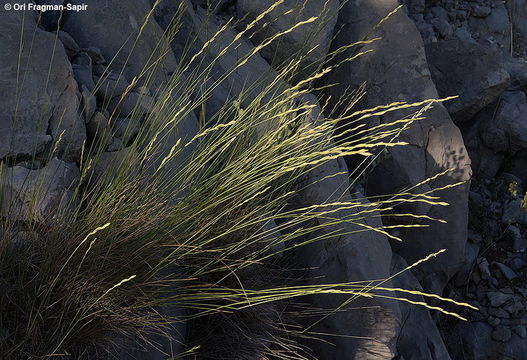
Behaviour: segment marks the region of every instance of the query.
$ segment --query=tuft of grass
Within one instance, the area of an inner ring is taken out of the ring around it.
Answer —
[[[452,300],[415,291],[382,287],[389,279],[367,279],[363,282],[304,286],[287,266],[288,255],[301,245],[343,235],[336,230],[317,237],[315,231],[347,221],[362,227],[357,232],[376,231],[398,241],[392,229],[423,225],[396,225],[374,228],[361,223],[362,216],[384,216],[403,202],[421,202],[439,206],[448,205],[430,193],[417,194],[407,191],[376,199],[326,202],[292,210],[286,207],[298,191],[298,182],[310,171],[342,156],[358,156],[371,165],[378,150],[406,144],[397,139],[401,132],[423,117],[426,110],[442,99],[410,103],[398,102],[362,111],[352,110],[361,93],[354,93],[341,100],[345,108],[343,115],[331,114],[309,96],[309,85],[338,66],[323,64],[318,72],[289,86],[283,79],[292,79],[303,57],[294,58],[276,76],[247,87],[214,114],[205,114],[207,98],[232,74],[256,56],[259,50],[288,33],[277,34],[241,57],[226,73],[214,78],[214,66],[236,48],[239,38],[256,24],[252,22],[226,46],[220,49],[218,58],[207,64],[202,58],[229,29],[230,24],[220,28],[198,47],[189,40],[188,58],[155,93],[156,102],[151,113],[143,119],[137,110],[131,116],[142,121],[139,133],[118,156],[108,158],[101,140],[91,139],[85,144],[79,164],[81,180],[70,189],[75,195],[58,218],[47,224],[34,215],[46,184],[35,186],[29,217],[37,220],[23,225],[25,230],[40,234],[42,249],[29,248],[30,257],[14,246],[20,224],[5,215],[0,222],[0,352],[4,359],[60,357],[82,359],[99,352],[118,358],[129,345],[155,347],[149,336],[174,337],[174,327],[187,323],[189,353],[202,358],[222,358],[235,352],[240,359],[267,358],[307,358],[309,354],[297,341],[304,335],[294,318],[302,316],[297,303],[310,294],[347,294],[352,299],[375,296],[410,302],[403,294],[417,294],[447,302]],[[403,109],[414,109],[412,114],[392,123],[366,128],[365,119]],[[148,86],[162,59],[153,59],[122,96],[123,101],[140,79]],[[190,137],[179,132],[180,126],[200,110],[201,128]],[[180,8],[166,34],[169,39],[177,35],[184,8]],[[358,209],[353,218],[341,219],[338,214],[341,209]],[[422,218],[429,221],[443,221],[422,215],[398,214],[402,218]],[[347,125],[336,140],[332,135],[345,121]],[[460,317],[439,307],[417,304]],[[325,218],[322,224],[312,225],[316,218]],[[373,40],[367,39],[356,45],[360,57],[360,45]],[[329,54],[329,60],[344,49]],[[199,86],[202,90],[199,97],[194,90]]]

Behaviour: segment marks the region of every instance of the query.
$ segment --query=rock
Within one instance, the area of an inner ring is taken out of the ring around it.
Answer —
[[[496,100],[509,84],[509,75],[503,67],[495,50],[481,43],[469,43],[454,39],[426,45],[426,52],[433,80],[441,97],[458,96],[460,97],[445,104],[452,118],[457,122],[468,121],[479,111]]]
[[[58,141],[62,132],[61,141],[58,145],[56,155],[67,160],[76,160],[85,138],[85,129],[78,113],[79,103],[77,96],[77,88],[66,53],[60,42],[56,45],[55,35],[40,30],[31,16],[22,21],[22,12],[2,12],[2,20],[0,30],[5,36],[0,37],[0,72],[2,80],[0,86],[0,159],[32,156],[44,152],[52,140]],[[24,82],[17,80],[21,70],[24,72]],[[20,47],[20,41],[27,46]],[[13,89],[18,89],[16,95]],[[47,84],[46,90],[43,85]]]
[[[525,325],[518,325],[513,327],[513,331],[520,337],[525,339],[526,337],[527,339],[527,330]]]
[[[96,110],[97,103],[96,102],[96,97],[85,87],[87,86],[82,86],[81,92],[82,100],[82,110],[86,124],[87,124],[94,114]]]
[[[82,51],[86,53],[92,59],[92,63],[95,65],[101,65],[106,63],[106,60],[102,52],[99,48],[92,46],[88,46],[90,47],[83,48]]]
[[[502,263],[496,262],[496,265],[497,267],[504,276],[506,279],[510,281],[515,279],[518,278],[518,275],[510,268]]]
[[[110,74],[105,74],[101,77],[96,77],[95,81],[97,84],[97,89],[96,94],[102,99],[109,101],[113,98],[120,96],[125,93],[130,84],[124,75],[113,72],[108,73]]]
[[[501,319],[509,319],[510,317],[509,313],[503,309],[499,308],[488,308],[487,311],[490,316]]]
[[[449,38],[453,34],[453,30],[451,26],[448,21],[441,19],[432,19],[432,24],[434,27],[439,33],[442,38]]]
[[[155,102],[154,98],[150,96],[146,95],[141,95],[134,92],[129,92],[124,98],[118,97],[114,97],[110,102],[108,106],[110,113],[116,116],[127,117],[135,117],[148,114],[154,110]]]
[[[513,30],[514,34],[512,43],[514,52],[518,55],[525,56],[527,53],[527,13],[524,11],[527,7],[527,0],[512,0],[506,2],[506,6],[508,7],[511,21],[513,26]]]
[[[33,221],[49,225],[65,220],[64,216],[72,216],[68,212],[77,206],[77,201],[74,190],[81,174],[75,164],[69,163],[53,158],[44,168],[37,170],[31,170],[18,166],[2,169],[2,177],[0,181],[0,189],[2,193],[2,216],[8,216],[11,220],[28,221]]]
[[[90,120],[86,125],[87,130],[88,134],[95,138],[98,142],[104,146],[111,144],[112,138],[111,130],[110,125],[108,119],[104,114],[99,111],[96,111]]]
[[[504,2],[493,8],[491,13],[487,16],[483,18],[479,17],[469,17],[469,25],[472,31],[480,34],[480,38],[489,42],[494,42],[506,53],[510,51],[511,33],[511,28],[507,9]]]
[[[446,360],[451,359],[449,355],[440,333],[429,312],[426,308],[402,302],[399,305],[401,311],[402,325],[398,336],[397,347],[397,352],[399,356],[404,356],[404,359],[413,360],[428,360],[441,359]],[[417,280],[410,271],[405,271],[393,279],[393,285],[399,288],[422,291],[422,288]],[[406,268],[409,265],[399,256],[393,253],[392,258],[392,275]],[[406,294],[399,295],[414,301],[424,301],[421,296],[410,296]]]
[[[469,229],[468,234],[468,240],[471,242],[475,244],[477,244],[481,243],[482,239],[482,236],[479,234]]]
[[[515,223],[516,224],[527,225],[527,210],[522,204],[522,199],[515,199],[505,203],[504,206],[502,221],[507,224]]]
[[[492,10],[491,9],[489,6],[485,6],[477,4],[473,7],[472,15],[476,17],[481,17],[481,18],[489,16]]]
[[[331,51],[359,40],[363,40],[365,36],[383,38],[364,47],[360,51],[374,50],[352,62],[343,63],[327,77],[324,84],[333,84],[326,92],[335,101],[329,105],[338,107],[337,101],[347,89],[357,89],[366,81],[366,93],[354,108],[365,109],[395,101],[418,101],[439,97],[429,72],[422,40],[412,21],[401,10],[393,15],[371,34],[371,29],[399,4],[394,0],[372,0],[364,2],[345,2],[340,11],[336,27],[340,30],[332,44]],[[427,191],[431,188],[470,179],[470,160],[467,155],[459,129],[453,124],[445,108],[438,104],[425,114],[426,119],[415,126],[411,126],[400,136],[399,140],[409,142],[409,146],[390,148],[370,174],[367,183],[368,195],[393,194],[404,188],[421,183],[425,179],[449,168],[456,168],[456,171],[416,191]],[[428,223],[430,227],[416,231],[406,228],[403,242],[393,245],[396,252],[410,264],[442,248],[447,248],[447,254],[427,262],[413,271],[425,289],[440,292],[448,279],[454,275],[462,264],[466,239],[468,208],[468,184],[436,194],[451,205],[447,208],[409,206],[403,210],[447,220],[448,226]],[[377,120],[386,123],[399,119],[407,113],[399,112],[395,114],[384,114],[381,119],[375,119],[369,126],[378,125]],[[344,51],[333,61],[337,63],[355,54],[355,50]],[[329,109],[338,111],[342,109]]]
[[[465,249],[465,256],[464,260],[463,265],[455,276],[455,280],[454,282],[457,287],[460,287],[465,284],[468,280],[473,268],[477,263],[477,258],[479,253],[480,245],[471,242],[467,242]]]
[[[161,29],[151,16],[147,16],[151,8],[147,0],[130,0],[125,2],[118,0],[110,0],[102,2],[95,0],[84,0],[90,11],[78,12],[70,12],[64,23],[64,30],[68,32],[82,48],[96,47],[100,49],[104,58],[112,59],[110,67],[118,73],[123,72],[127,79],[132,79],[142,73],[143,69],[148,69],[138,81],[139,85],[149,82],[156,88],[168,80],[169,74],[176,69],[176,62],[168,43]],[[145,19],[148,21],[142,26]]]
[[[512,296],[513,295],[501,293],[503,292],[493,291],[495,292],[489,292],[487,293],[487,297],[492,307],[499,307],[512,298]]]
[[[527,111],[527,96],[521,91],[516,91],[512,92],[506,91],[496,104],[491,105],[478,115],[477,120],[480,123],[479,128],[479,134],[484,144],[489,148],[495,151],[507,152],[513,154],[522,148],[527,147],[527,119],[523,116]]]
[[[125,172],[131,171],[135,172],[139,170],[139,155],[135,149],[130,147],[118,151],[110,152],[104,152],[94,159],[95,165],[91,173],[88,177],[88,181],[92,184],[99,184],[99,186],[109,183],[115,179],[119,174],[123,174]]]
[[[278,65],[291,62],[291,56],[303,56],[300,67],[303,76],[308,76],[324,61],[330,45],[340,5],[338,0],[311,0],[308,5],[302,0],[291,0],[278,5],[275,10],[266,15],[255,27],[255,31],[250,31],[247,35],[255,45],[259,45],[276,34],[291,29],[296,23],[315,17],[319,18],[316,21],[303,25],[284,35],[259,52],[271,65]],[[269,8],[273,4],[267,1],[240,0],[236,3],[239,17],[244,19],[242,26],[244,27]]]
[[[79,84],[79,87],[85,86],[89,91],[93,93],[95,88],[95,84],[92,75],[92,60],[87,54],[82,52],[73,59],[72,65],[75,78]]]
[[[512,247],[514,251],[523,251],[527,249],[527,239],[522,237],[521,230],[517,227],[513,225],[509,225],[506,230],[506,235],[508,236],[512,243]]]
[[[126,144],[131,140],[138,134],[140,127],[140,123],[137,119],[121,118],[116,118],[112,123],[113,130],[114,136],[118,138],[125,144]]]
[[[71,58],[75,57],[78,53],[79,53],[80,49],[78,45],[75,41],[67,32],[61,30],[57,32],[58,39],[62,42],[62,43],[65,49],[67,56]]]
[[[520,58],[507,58],[504,64],[505,68],[510,76],[510,80],[509,90],[518,90],[527,91],[527,60]]]
[[[511,332],[510,328],[505,326],[497,326],[492,333],[492,339],[497,341],[506,342],[510,340],[512,335]]]
[[[122,142],[119,138],[113,137],[110,145],[108,145],[107,151],[109,152],[113,152],[121,150],[125,147]]]
[[[501,323],[501,320],[498,318],[492,317],[492,316],[488,318],[488,322],[491,326],[496,327]]]

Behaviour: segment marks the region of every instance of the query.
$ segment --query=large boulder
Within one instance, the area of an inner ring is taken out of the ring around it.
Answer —
[[[404,302],[400,302],[399,306],[401,311],[401,327],[397,343],[397,352],[400,357],[406,360],[450,360],[449,354],[439,331],[430,314],[429,310],[424,307]],[[406,271],[394,277],[393,281],[393,285],[397,288],[409,290],[423,291],[422,287],[410,271]],[[405,269],[409,266],[404,259],[393,253],[392,260],[392,273],[397,274]],[[424,302],[422,296],[404,294],[404,297],[413,301]]]
[[[64,28],[82,48],[95,47],[100,49],[104,57],[109,63],[108,67],[118,73],[122,72],[129,80],[140,76],[138,83],[142,84],[146,83],[154,89],[168,80],[171,72],[175,71],[176,65],[174,56],[162,30],[153,18],[148,0],[133,0],[129,1],[108,0],[77,0],[70,3],[75,4],[88,4],[88,11],[73,12],[68,15],[64,23]]]
[[[338,84],[328,89],[328,94],[334,99],[340,99],[347,89],[357,89],[366,81],[366,92],[358,106],[363,109],[397,101],[420,101],[438,97],[426,60],[422,38],[412,22],[401,10],[379,25],[375,27],[388,13],[398,6],[398,2],[394,0],[347,1],[340,10],[337,26],[339,31],[332,46],[333,50],[370,36],[383,38],[360,50],[374,50],[355,61],[344,63],[330,75],[326,82],[330,84]],[[448,169],[455,169],[416,191],[424,191],[471,179],[470,161],[459,130],[453,123],[446,109],[441,105],[436,105],[425,113],[426,119],[413,124],[398,139],[410,143],[405,147],[390,148],[370,175],[367,188],[370,194],[392,194],[420,183],[424,180]],[[466,240],[468,184],[435,192],[444,201],[450,203],[449,207],[413,207],[408,210],[446,220],[448,224],[432,223],[428,228],[405,229],[402,243],[394,244],[396,251],[411,263],[443,248],[448,249],[446,254],[424,264],[418,269],[414,269],[425,289],[440,292],[448,279],[455,274],[461,264]],[[395,114],[389,112],[376,120],[385,123],[399,119],[409,113],[400,111]],[[355,54],[354,50],[350,49],[337,58],[336,63]]]
[[[305,276],[317,283],[341,283],[366,280],[383,279],[389,277],[392,252],[387,237],[371,229],[378,229],[383,226],[378,217],[358,214],[361,208],[372,210],[367,200],[363,200],[359,192],[355,198],[350,194],[346,163],[342,158],[329,162],[312,170],[306,174],[298,186],[300,190],[291,205],[294,209],[332,202],[355,202],[358,206],[348,209],[340,210],[330,217],[316,218],[311,226],[320,226],[333,219],[348,219],[340,223],[327,226],[311,235],[313,239],[320,237],[324,240],[300,247],[296,254],[297,261],[301,268],[310,269]],[[378,298],[358,297],[349,303],[351,295],[316,295],[311,298],[312,305],[330,313],[310,331],[330,336],[319,335],[327,342],[314,342],[309,345],[319,359],[335,359],[374,360],[393,359],[396,354],[396,342],[400,325],[400,314],[398,304]],[[382,285],[389,287],[391,282],[387,281]]]
[[[455,39],[427,44],[426,52],[430,69],[434,82],[441,97],[458,96],[459,98],[446,103],[447,108],[453,119],[457,122],[469,121],[479,111],[496,100],[507,87],[509,82],[509,74],[504,68],[500,55],[496,49],[482,43],[471,43]]]
[[[272,11],[265,15],[247,35],[256,46],[277,34],[289,30],[301,22],[317,16],[317,20],[297,27],[292,31],[286,34],[262,49],[259,54],[273,65],[288,63],[294,56],[303,57],[300,66],[302,74],[307,75],[317,67],[325,58],[331,42],[340,4],[338,0],[312,0],[308,2],[304,0],[288,0],[279,5]],[[238,0],[237,5],[238,16],[242,19],[241,29],[270,8],[273,2],[248,0]]]
[[[55,155],[68,161],[77,161],[86,135],[84,125],[79,113],[79,97],[77,85],[73,77],[72,69],[62,43],[56,40],[55,36],[42,30],[37,27],[34,17],[26,15],[23,20],[23,12],[10,12],[2,11],[0,46],[0,73],[2,80],[0,84],[0,158],[28,158],[43,152],[53,140],[57,149]]]
[[[78,205],[78,201],[75,195],[75,188],[78,183],[80,172],[74,163],[66,163],[54,157],[43,169],[33,170],[18,166],[2,169],[2,177],[0,181],[0,189],[2,197],[0,212],[3,216],[14,221],[35,222],[47,225],[64,220],[67,213]]]

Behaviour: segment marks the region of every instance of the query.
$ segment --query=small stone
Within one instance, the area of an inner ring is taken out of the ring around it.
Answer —
[[[112,141],[112,137],[107,117],[102,113],[100,111],[96,111],[86,126],[88,134],[97,139],[105,145],[110,145]]]
[[[505,294],[501,292],[495,291],[496,292],[491,292],[487,293],[487,297],[492,307],[499,307],[512,298],[512,295],[508,294]]]
[[[491,8],[487,6],[477,5],[475,5],[473,9],[472,15],[475,17],[479,17],[481,18],[489,16],[491,12]]]
[[[501,323],[501,320],[498,318],[497,318],[490,316],[487,321],[491,326],[496,327]]]
[[[87,48],[83,48],[82,51],[88,54],[92,60],[94,64],[102,64],[106,63],[106,61],[100,49],[95,47],[89,47]]]
[[[487,308],[489,309],[487,311],[490,316],[498,318],[503,319],[511,318],[508,312],[500,308]]]
[[[97,84],[97,96],[103,99],[110,100],[115,97],[122,95],[127,89],[130,84],[124,75],[113,72],[108,73],[110,74],[105,74],[101,77],[95,77],[95,81]]]
[[[521,301],[515,300],[512,304],[508,305],[503,308],[504,310],[513,315],[515,315],[517,314],[525,308]]]
[[[495,264],[506,279],[510,281],[515,279],[519,277],[518,276],[512,269],[505,265],[501,263],[496,262]]]
[[[433,19],[432,23],[434,27],[439,33],[442,38],[448,38],[453,34],[453,30],[451,26],[446,20],[440,19]]]
[[[94,92],[95,84],[92,75],[92,65],[91,58],[85,53],[82,52],[73,59],[72,67],[75,79],[79,83],[79,87],[86,86],[89,92]]]
[[[484,258],[483,258],[479,261],[478,266],[479,269],[481,274],[481,278],[485,280],[489,280],[491,278],[490,267],[488,261]]]
[[[527,262],[521,258],[517,256],[513,257],[509,260],[509,263],[513,270],[519,271],[527,265]]]
[[[497,341],[506,342],[510,340],[512,335],[511,332],[510,328],[505,326],[497,326],[492,333],[492,339],[496,340]]]
[[[140,124],[139,120],[135,119],[125,118],[118,118],[113,121],[114,136],[120,139],[125,145],[136,136],[139,132],[140,128]]]
[[[481,243],[482,239],[481,235],[477,233],[472,230],[469,229],[468,232],[468,240],[472,242],[473,243],[477,244]]]
[[[82,85],[81,91],[82,99],[82,108],[85,121],[87,124],[92,117],[95,112],[96,108],[96,97],[89,91],[85,85]]]
[[[516,223],[516,224],[527,225],[527,210],[522,206],[522,202],[519,198],[514,200],[510,201],[505,204],[503,214],[502,221],[507,224]]]
[[[123,143],[122,142],[119,138],[113,137],[112,140],[111,144],[108,146],[107,151],[110,152],[114,152],[122,150],[124,147]]]
[[[513,330],[519,337],[523,338],[527,338],[527,331],[526,326],[522,325],[518,325],[514,327],[513,326]]]

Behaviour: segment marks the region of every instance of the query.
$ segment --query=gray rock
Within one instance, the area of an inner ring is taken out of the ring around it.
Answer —
[[[48,225],[65,220],[65,216],[72,215],[67,212],[78,205],[74,190],[81,174],[75,164],[69,163],[53,158],[44,168],[37,170],[31,170],[18,166],[2,169],[3,176],[0,180],[0,190],[2,194],[2,204],[1,211],[3,216],[8,216],[11,220],[28,221],[34,221]]]
[[[121,118],[116,118],[112,123],[113,130],[114,136],[118,138],[125,144],[126,144],[137,135],[140,129],[140,123],[137,119]]]
[[[124,98],[118,97],[114,97],[110,102],[108,106],[110,113],[116,116],[125,117],[139,117],[153,112],[155,104],[155,101],[153,97],[146,95],[141,95],[135,92],[131,92],[126,94]]]
[[[527,339],[527,330],[525,325],[518,325],[513,327],[513,331],[520,337],[525,339],[526,337]]]
[[[512,298],[512,296],[513,295],[501,293],[503,292],[493,291],[495,292],[489,292],[487,293],[487,297],[492,307],[499,307]]]
[[[490,316],[492,317],[489,317],[487,321],[491,326],[496,327],[499,325],[500,325],[501,321],[499,318],[494,317]]]
[[[92,60],[93,65],[101,65],[106,63],[106,60],[102,52],[99,48],[93,46],[89,46],[89,47],[82,48],[82,51],[89,55]]]
[[[497,341],[506,342],[510,340],[512,335],[510,328],[505,326],[497,326],[492,333],[492,339]]]
[[[522,206],[522,199],[515,199],[505,203],[504,206],[502,221],[507,224],[515,223],[516,224],[527,225],[527,209]]]
[[[492,10],[491,9],[489,6],[485,6],[477,4],[473,7],[472,15],[476,17],[485,17],[489,16]]]
[[[427,308],[401,302],[399,306],[401,310],[402,326],[398,335],[397,348],[398,355],[410,360],[429,360],[440,359],[445,360],[450,359],[449,355],[440,333]],[[395,277],[393,281],[394,286],[405,289],[422,291],[422,288],[417,280],[410,271],[406,271]],[[392,273],[397,273],[405,269],[409,265],[399,256],[393,253],[392,258]],[[403,295],[414,301],[424,301],[421,296],[413,296]]]
[[[488,308],[487,311],[490,316],[501,319],[506,319],[510,318],[510,316],[508,312],[503,309],[499,308]]]
[[[506,91],[501,97],[497,103],[491,105],[479,114],[476,120],[480,123],[479,128],[479,134],[485,146],[497,152],[507,152],[513,154],[522,148],[527,147],[527,120],[524,115],[527,111],[527,96],[521,91]]]
[[[302,0],[293,0],[282,3],[274,10],[263,18],[255,28],[256,31],[251,32],[247,35],[255,45],[262,43],[270,37],[291,28],[300,21],[304,21],[312,17],[318,17],[317,21],[301,26],[281,37],[260,51],[261,56],[274,65],[291,62],[291,57],[297,55],[306,57],[301,63],[300,68],[304,76],[315,70],[325,58],[330,45],[340,5],[338,0],[311,0],[308,5]],[[246,23],[242,22],[242,26],[252,21],[258,16],[268,9],[271,3],[267,1],[253,0],[239,0],[236,5],[239,16],[245,18]]]
[[[78,92],[69,61],[63,47],[53,34],[45,32],[38,28],[32,17],[27,17],[22,21],[23,11],[3,11],[0,31],[8,35],[0,37],[0,72],[2,80],[0,86],[0,158],[26,156],[42,153],[53,139],[56,143],[60,139],[55,155],[67,160],[77,160],[85,137],[85,128],[78,112],[79,105]],[[19,65],[24,73],[24,82],[17,80]],[[21,40],[26,46],[20,47]],[[17,89],[16,94],[13,89]]]
[[[57,34],[58,38],[62,43],[65,49],[67,56],[71,58],[75,56],[79,53],[80,49],[78,45],[75,41],[67,32],[60,30]]]
[[[518,275],[510,268],[504,264],[497,262],[496,261],[496,265],[505,278],[510,281],[515,279],[518,278]]]
[[[99,98],[109,101],[113,98],[122,95],[126,91],[130,84],[124,75],[114,72],[109,72],[111,73],[105,74],[101,77],[95,77],[95,81],[97,85],[97,89],[96,93]]]
[[[95,83],[93,79],[92,72],[92,61],[88,54],[81,52],[74,59],[72,65],[75,78],[79,84],[79,87],[85,86],[90,92],[93,92],[95,88]]]
[[[95,138],[98,142],[104,146],[111,144],[112,139],[111,128],[108,119],[104,114],[99,111],[96,111],[90,120],[86,125],[87,130],[88,134]]]
[[[465,249],[465,258],[462,266],[458,272],[455,277],[455,281],[454,282],[457,287],[461,286],[467,282],[472,271],[477,262],[476,261],[479,253],[480,245],[471,242],[467,242]]]
[[[147,80],[156,88],[168,80],[170,72],[174,71],[176,67],[176,62],[168,43],[163,32],[153,18],[146,16],[152,8],[147,0],[131,0],[124,2],[117,0],[110,0],[102,2],[95,0],[87,0],[83,2],[92,10],[81,12],[70,12],[64,23],[64,30],[68,32],[82,48],[96,47],[100,49],[104,58],[112,60],[110,67],[118,73],[122,70],[127,79],[131,79],[141,74],[143,69],[149,69],[138,81],[140,86]],[[158,62],[156,66],[152,66],[154,62]],[[143,25],[145,18],[147,22]]]
[[[86,124],[91,119],[94,114],[96,110],[97,103],[96,102],[96,97],[85,87],[87,86],[82,86],[81,92],[82,100],[82,110]]]
[[[455,122],[468,121],[479,111],[496,100],[509,84],[509,75],[502,65],[499,54],[490,47],[480,43],[476,44],[464,42],[456,39],[429,44],[426,47],[426,52],[434,82],[441,97],[454,96],[460,97],[445,104]]]
[[[510,76],[511,82],[508,90],[520,90],[527,91],[527,60],[520,58],[507,58],[504,64],[505,67]]]
[[[108,145],[107,151],[109,152],[113,152],[121,150],[125,147],[122,142],[119,138],[113,137],[110,145]]]
[[[453,33],[453,31],[452,27],[448,21],[440,19],[432,19],[432,24],[436,30],[437,30],[441,37],[446,39],[450,37]]]
[[[514,34],[513,39],[513,48],[517,54],[522,55],[527,55],[527,13],[525,10],[527,7],[527,0],[511,0],[506,2],[506,6],[508,7],[511,21],[513,26],[513,30]]]
[[[480,34],[480,38],[491,42],[495,42],[505,53],[509,52],[511,37],[511,28],[507,9],[504,2],[493,8],[491,13],[487,16],[483,18],[479,17],[469,17],[469,24],[472,31]]]
[[[39,24],[47,31],[56,31],[60,28],[61,20],[65,15],[61,11],[49,10],[51,11],[40,12],[38,16]],[[64,4],[64,0],[35,0],[35,3],[41,5],[60,5]]]
[[[337,101],[347,89],[357,89],[366,81],[366,92],[356,109],[363,109],[398,101],[417,101],[439,97],[429,71],[422,40],[413,22],[401,10],[391,17],[371,34],[371,29],[392,10],[399,5],[397,0],[373,0],[365,2],[345,2],[339,13],[339,19],[336,27],[340,30],[331,46],[333,50],[369,36],[383,39],[362,48],[363,51],[374,50],[351,63],[345,62],[328,76],[325,84],[337,84],[326,91],[336,101],[330,105],[338,107]],[[396,193],[401,189],[417,184],[445,169],[455,167],[456,171],[430,185],[414,190],[421,191],[470,178],[470,162],[459,130],[452,122],[445,108],[440,104],[426,113],[426,120],[420,121],[418,126],[412,126],[400,136],[399,140],[409,142],[409,146],[388,149],[386,155],[373,170],[369,177],[366,188],[371,195]],[[410,263],[445,247],[448,253],[427,262],[414,271],[424,288],[428,290],[440,292],[448,279],[454,275],[462,264],[466,239],[468,186],[462,186],[441,193],[442,199],[450,203],[448,209],[444,208],[408,205],[400,210],[420,214],[425,214],[448,221],[448,226],[427,223],[430,227],[416,231],[409,229],[405,230],[404,242],[393,245],[397,253]],[[375,126],[380,121],[386,123],[401,118],[406,112],[386,114],[366,125]],[[336,63],[355,54],[355,49],[340,55],[335,59]]]

